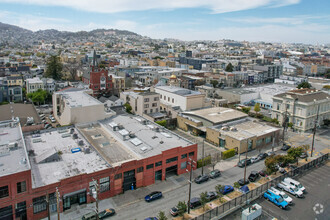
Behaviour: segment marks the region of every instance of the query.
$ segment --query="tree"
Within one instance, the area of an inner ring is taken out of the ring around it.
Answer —
[[[45,74],[46,77],[50,77],[56,80],[60,80],[62,77],[62,72],[63,66],[61,62],[59,57],[57,56],[52,56],[48,58],[47,61],[46,65],[47,67]]]
[[[244,107],[243,106],[242,111],[247,114],[250,112],[251,108],[249,107]]]
[[[126,110],[127,113],[132,114],[132,111],[131,113],[132,109],[132,108],[130,104],[129,103],[125,103],[124,106]]]
[[[256,103],[254,107],[254,111],[257,113],[261,112],[260,111],[260,103]]]
[[[157,218],[158,216],[158,220],[168,220],[168,219],[163,211],[161,211],[159,212]]]
[[[225,71],[229,72],[233,72],[233,65],[230,63],[226,66]]]
[[[224,195],[220,192],[223,192],[224,186],[220,184],[219,184],[215,186],[215,190],[220,198]]]
[[[298,84],[297,88],[299,89],[302,88],[308,88],[308,89],[312,87],[310,83],[306,82],[300,82],[302,83]]]
[[[233,188],[240,188],[240,184],[238,182],[234,182],[233,186],[235,187]]]
[[[5,65],[6,67],[10,67],[11,65],[8,61]]]
[[[287,153],[287,155],[291,156],[291,157],[295,159],[293,160],[297,160],[297,164],[298,164],[298,160],[297,159],[302,153],[303,151],[304,153],[304,149],[301,147],[292,147],[294,148],[290,148]]]
[[[200,195],[200,201],[203,208],[203,212],[205,210],[205,206],[208,201],[207,196],[207,192],[202,192]]]
[[[211,80],[210,82],[213,86],[215,89],[218,84],[218,81],[216,80]]]
[[[37,91],[33,93],[29,93],[25,96],[28,96],[26,97],[32,100],[32,102],[37,103],[38,103],[39,106],[41,104],[39,103],[45,102],[46,99],[50,97],[50,95],[47,91],[40,89],[37,90]]]
[[[276,166],[278,162],[277,161],[275,157],[273,156],[269,157],[267,157],[265,161],[265,165],[267,170],[266,170],[268,174],[270,174],[274,172],[276,172]]]
[[[183,216],[187,209],[187,204],[183,201],[184,202],[180,201],[179,200],[177,207],[178,211],[178,215],[181,216]]]
[[[68,64],[67,64],[63,66],[63,69],[67,71],[69,74],[69,79],[74,81],[75,80],[77,76],[77,72],[80,67],[80,64],[78,63],[70,64],[72,63]]]

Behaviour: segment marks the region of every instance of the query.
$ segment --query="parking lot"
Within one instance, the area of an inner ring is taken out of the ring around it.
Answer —
[[[262,198],[255,201],[257,203],[261,205],[266,215],[285,220],[298,219],[316,219],[318,220],[329,219],[330,213],[330,161],[328,163],[320,167],[312,169],[300,178],[294,178],[297,180],[305,187],[307,192],[304,194],[304,198],[297,198],[290,194],[288,194],[293,200],[293,205],[290,205],[286,210],[282,210],[274,204]]]

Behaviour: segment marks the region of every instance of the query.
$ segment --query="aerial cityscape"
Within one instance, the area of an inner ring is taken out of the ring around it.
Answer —
[[[330,175],[330,2],[301,0],[211,0],[197,1],[179,0],[175,1],[89,0],[54,1],[46,0],[0,0],[0,220],[29,219],[84,220],[115,219],[122,220],[216,220],[329,219],[330,213],[329,189]]]

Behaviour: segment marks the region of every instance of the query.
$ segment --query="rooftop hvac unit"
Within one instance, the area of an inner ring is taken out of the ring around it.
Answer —
[[[78,134],[74,133],[76,134],[73,134],[72,138],[74,139],[78,139]]]
[[[10,150],[13,150],[17,148],[18,147],[18,143],[16,142],[11,142],[13,143],[9,143],[8,146]]]
[[[79,146],[83,146],[84,144],[83,140],[79,140],[78,144]]]
[[[233,127],[232,128],[231,126],[230,131],[237,131],[237,128]]]
[[[155,131],[157,132],[161,132],[160,131],[159,127],[156,127]]]
[[[87,155],[88,154],[91,152],[89,147],[86,147],[84,151]]]
[[[73,134],[74,132],[74,128],[71,128],[70,130],[70,134]]]
[[[230,129],[226,126],[225,126],[221,128],[221,130],[228,131]]]

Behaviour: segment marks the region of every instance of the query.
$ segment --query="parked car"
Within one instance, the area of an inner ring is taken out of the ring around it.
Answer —
[[[231,192],[235,190],[234,189],[233,186],[229,185],[225,185],[222,189],[221,188],[219,192],[224,195],[226,195],[226,194]]]
[[[106,210],[99,212],[98,217],[99,215],[99,219],[104,219],[114,215],[115,214],[115,210],[111,208],[107,209],[104,209]],[[90,212],[84,215],[83,214],[82,220],[95,220],[97,219],[96,212],[92,211],[94,212]]]
[[[279,188],[288,192],[293,195],[297,197],[301,197],[299,198],[303,197],[303,192],[297,188],[292,186],[289,184],[282,181],[283,182],[278,183],[277,187],[278,185],[278,189]]]
[[[250,165],[251,163],[251,159],[244,159],[240,161],[239,161],[237,165],[237,166],[243,168],[241,167],[245,167],[245,160],[246,162],[246,166]]]
[[[308,157],[307,153],[306,152],[302,152],[300,156],[299,157],[303,159]]]
[[[273,192],[275,194],[280,196],[284,200],[287,202],[289,203],[287,204],[292,204],[292,200],[293,202],[292,198],[285,194],[284,192],[277,189],[273,187],[272,186],[269,190]]]
[[[47,129],[51,128],[53,127],[49,124],[45,124],[44,128]]]
[[[261,160],[262,160],[266,158],[267,156],[268,158],[268,154],[266,153],[260,153],[258,156],[260,161]]]
[[[107,209],[104,209],[106,210],[99,212],[99,219],[102,219],[115,215],[115,210],[111,208]]]
[[[290,149],[292,147],[290,145],[286,144],[284,144],[281,149],[282,151],[286,151]]]
[[[56,123],[56,122],[55,118],[51,118],[50,120],[52,123]]]
[[[258,172],[260,176],[265,177],[266,175],[266,171],[264,170],[262,170]]]
[[[248,193],[250,190],[248,186],[247,185],[243,185],[245,186],[240,187],[240,191],[243,193]]]
[[[143,220],[158,220],[158,218],[156,217],[148,217]]]
[[[146,196],[145,197],[145,201],[149,202],[154,200],[159,199],[162,197],[162,192],[158,191],[154,191],[156,192],[153,192],[149,194]]]
[[[239,185],[242,186],[243,186],[249,183],[250,181],[246,178],[244,182],[244,178],[243,178],[239,180],[238,181]]]
[[[211,192],[207,192],[207,197],[208,201],[211,201],[217,198],[217,193],[213,191],[209,191]]]
[[[305,192],[306,189],[305,188],[301,183],[291,178],[288,177],[283,180],[283,181],[291,185],[292,186],[296,187],[297,188],[303,192]]]
[[[265,198],[281,208],[284,209],[288,206],[288,203],[279,196],[274,193],[270,190],[267,190],[264,194],[264,198]]]
[[[199,176],[195,178],[194,182],[198,184],[205,182],[209,180],[209,176],[204,174],[205,175],[199,175]]]
[[[220,170],[216,169],[214,170],[209,173],[209,177],[213,179],[221,176],[221,174]]]
[[[195,197],[191,199],[190,202],[190,208],[193,209],[199,206],[201,206],[200,198],[196,197]]]
[[[275,152],[273,151],[271,151],[267,153],[269,157],[270,156],[274,156],[275,154]]]
[[[170,210],[170,214],[175,217],[176,216],[178,215],[179,211],[177,207],[175,206],[176,207],[172,207]]]
[[[252,164],[257,162],[261,159],[257,156],[251,158],[251,162]]]
[[[257,181],[255,180],[259,177],[259,173],[256,171],[251,171],[251,172],[248,178],[249,181],[252,182]]]

